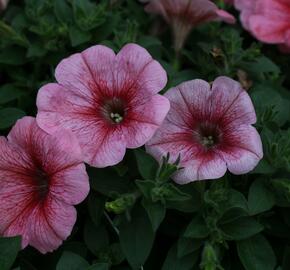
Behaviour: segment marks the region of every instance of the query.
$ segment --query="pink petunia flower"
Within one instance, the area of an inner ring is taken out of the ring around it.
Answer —
[[[5,10],[8,4],[9,0],[0,0],[0,11]]]
[[[242,12],[240,16],[241,20],[244,27],[249,31],[259,40],[266,43],[273,44],[280,44],[282,49],[286,52],[289,51],[290,45],[290,0],[258,0],[254,1],[250,0],[235,0],[235,7]]]
[[[29,244],[37,249],[42,253],[53,251],[69,236],[75,223],[77,215],[74,205],[84,200],[89,191],[89,184],[85,166],[82,162],[81,150],[77,141],[71,132],[65,131],[59,131],[52,135],[46,133],[38,127],[34,118],[30,117],[25,117],[16,123],[9,134],[7,139],[0,136],[0,234],[6,236],[22,235],[22,248]]]
[[[252,126],[256,121],[256,117],[253,105],[246,91],[242,89],[239,83],[227,77],[219,77],[213,82],[212,87],[206,82],[202,80],[197,80],[189,81],[169,90],[165,95],[171,101],[171,108],[162,126],[151,140],[146,145],[147,151],[151,154],[158,160],[169,152],[173,162],[180,154],[181,160],[180,166],[184,168],[175,174],[173,179],[178,183],[183,184],[197,180],[221,178],[224,175],[227,169],[234,174],[243,174],[252,170],[263,156],[262,146],[260,137],[256,129]]]
[[[170,107],[169,101],[164,97],[157,94],[167,83],[166,73],[159,63],[153,59],[145,49],[135,44],[128,44],[116,55],[112,50],[104,46],[94,46],[80,53],[75,54],[64,60],[57,66],[55,75],[58,82],[46,85],[39,90],[37,100],[38,112],[37,119],[39,126],[49,133],[61,126],[72,130],[77,137],[82,148],[86,162],[92,166],[103,167],[114,165],[121,161],[125,154],[126,148],[137,148],[145,144],[153,135],[163,121]]]
[[[225,11],[218,8],[214,3],[209,0],[150,0],[145,9],[147,12],[162,15],[166,22],[172,26],[174,38],[174,47],[177,52],[181,50],[188,35],[193,28],[203,23],[211,21],[217,21],[222,20],[228,23],[235,23],[235,19],[232,15]]]

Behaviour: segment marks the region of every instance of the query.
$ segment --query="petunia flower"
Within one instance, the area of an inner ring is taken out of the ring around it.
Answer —
[[[245,29],[246,29],[255,37],[259,40],[266,43],[273,44],[278,44],[283,52],[289,52],[290,44],[290,0],[258,0],[254,1],[250,0],[235,0],[235,7],[242,12],[240,16],[241,21]]]
[[[81,150],[77,141],[70,131],[59,131],[52,135],[46,133],[38,127],[34,118],[26,117],[17,122],[8,135],[8,139],[0,136],[0,235],[10,236],[22,235],[22,247],[25,248],[28,244],[36,248],[42,253],[53,251],[69,236],[75,223],[77,215],[74,205],[84,200],[89,191],[89,184],[85,166],[82,162]]]
[[[209,0],[150,0],[145,9],[147,12],[161,15],[165,20],[172,27],[174,38],[174,47],[176,52],[179,52],[182,48],[187,37],[192,29],[193,28],[203,23],[222,20],[228,23],[235,23],[235,19],[232,15],[225,11],[218,8],[214,3]]]
[[[64,60],[57,66],[55,75],[58,82],[46,85],[39,90],[37,101],[38,110],[37,120],[40,127],[50,133],[60,127],[71,129],[79,141],[84,154],[85,161],[89,164],[96,167],[104,167],[114,165],[120,162],[125,154],[126,148],[137,148],[145,144],[153,135],[163,121],[170,107],[169,102],[165,97],[157,94],[160,90],[164,88],[167,82],[166,72],[157,61],[153,60],[149,53],[143,48],[134,44],[128,44],[116,55],[111,49],[100,45],[92,47],[80,53],[75,54]]]
[[[183,184],[197,180],[221,178],[225,173],[227,169],[234,174],[243,174],[252,170],[263,156],[262,145],[260,137],[256,129],[252,126],[256,121],[256,117],[253,105],[249,96],[246,91],[242,89],[239,83],[227,77],[219,77],[213,82],[212,86],[203,80],[196,80],[185,82],[176,87],[169,90],[165,95],[171,101],[171,108],[162,126],[151,140],[146,145],[147,151],[160,161],[162,157],[169,153],[172,161],[176,160],[179,154],[181,159],[180,166],[184,167],[174,175],[173,179],[178,183]]]
[[[9,0],[0,0],[0,11],[5,10],[8,4]]]

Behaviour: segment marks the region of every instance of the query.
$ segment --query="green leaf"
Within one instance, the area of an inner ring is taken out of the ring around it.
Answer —
[[[185,201],[191,199],[191,195],[190,195],[187,193],[181,191],[181,189],[173,184],[170,183],[165,185],[166,188],[168,193],[166,196],[166,200],[169,201]]]
[[[0,129],[4,129],[8,128],[13,125],[16,121],[24,116],[25,116],[25,112],[19,109],[15,108],[5,108],[0,110]]]
[[[164,263],[162,267],[162,270],[191,270],[197,261],[199,253],[192,253],[186,256],[184,256],[180,258],[178,258],[177,253],[177,248],[175,244],[169,251],[166,258]]]
[[[184,234],[185,237],[194,238],[204,238],[208,236],[209,232],[209,231],[206,225],[205,221],[200,215],[196,215],[187,227]]]
[[[152,248],[155,236],[153,229],[144,209],[140,207],[137,207],[133,210],[130,222],[124,219],[122,223],[119,228],[120,230],[120,241],[121,247],[129,263],[133,269],[139,269],[145,262]]]
[[[201,247],[204,241],[200,239],[194,239],[182,237],[180,238],[179,239],[177,245],[177,252],[178,258],[180,258],[196,251]]]
[[[108,234],[104,225],[95,226],[91,220],[87,220],[84,230],[84,240],[88,248],[93,254],[97,256],[99,252],[100,251],[105,248],[109,245],[109,241]]]
[[[95,225],[98,226],[100,223],[101,219],[103,216],[106,199],[107,198],[93,191],[91,191],[88,198],[88,208],[90,216]]]
[[[270,72],[278,74],[280,73],[280,69],[273,61],[268,58],[264,56],[260,56],[262,57],[257,58],[255,63],[252,63],[250,69],[256,72],[256,71],[260,73],[265,73]]]
[[[13,28],[2,21],[0,21],[0,37],[1,41],[4,40],[7,42],[9,42],[11,44],[15,44],[26,47],[29,43],[25,37],[16,32]]]
[[[8,238],[0,237],[0,269],[3,270],[9,270],[12,266],[16,258],[18,252],[20,251],[21,247],[21,237],[14,237]]]
[[[232,222],[221,225],[220,228],[222,231],[226,240],[240,240],[248,238],[256,234],[257,234],[263,230],[263,226],[259,223],[253,218],[249,217],[242,217]]]
[[[145,197],[146,199],[151,200],[152,200],[151,193],[154,188],[155,188],[156,184],[154,181],[148,180],[136,180],[136,183],[139,189]]]
[[[271,186],[274,191],[276,204],[277,204],[280,206],[284,206],[289,207],[290,205],[290,179],[284,178],[280,178],[278,179],[272,179],[270,180]]]
[[[175,209],[182,212],[190,213],[195,212],[200,210],[202,202],[201,193],[196,189],[196,185],[192,184],[183,185],[178,187],[181,192],[188,194],[192,198],[182,201],[166,201],[166,207],[169,209]]]
[[[133,183],[134,182],[126,178],[119,176],[117,172],[109,168],[102,169],[90,168],[89,167],[88,173],[90,177],[90,185],[92,189],[110,197],[114,194],[122,194],[128,192],[132,189]]]
[[[63,23],[68,23],[72,22],[73,18],[73,14],[72,10],[66,1],[67,0],[54,0],[54,12],[58,20]]]
[[[69,32],[71,43],[72,46],[75,47],[87,42],[92,38],[90,37],[92,37],[90,33],[79,29],[79,28],[74,25],[69,28]]]
[[[41,42],[36,42],[36,41],[32,43],[29,47],[27,53],[27,55],[26,55],[28,58],[33,57],[43,57],[47,52],[46,48],[44,46]]]
[[[290,247],[288,246],[286,246],[284,250],[283,258],[282,269],[287,269],[290,264]]]
[[[275,172],[275,170],[267,160],[263,159],[262,159],[254,170],[249,173],[252,174],[271,174]]]
[[[248,201],[249,211],[251,215],[255,215],[266,211],[270,209],[274,206],[275,202],[275,199],[273,195],[268,189],[265,184],[265,183],[266,182],[261,179],[257,179],[259,180],[254,181],[250,188],[248,197]]]
[[[281,96],[281,94],[276,90],[277,86],[272,86],[268,84],[264,83],[263,84],[259,84],[255,87],[252,95],[251,96],[254,104],[257,111],[258,117],[258,124],[263,126],[269,122],[274,122],[280,126],[284,125],[284,123],[289,120],[288,116],[290,112],[289,105],[289,101]]]
[[[106,3],[98,3],[98,5],[95,4],[88,0],[73,0],[72,2],[73,4],[74,18],[76,22],[80,29],[87,31],[89,31],[100,25],[105,21],[106,16]]]
[[[68,251],[78,255],[85,258],[87,256],[88,252],[88,250],[84,242],[71,241],[67,241],[63,243],[62,247],[64,251]]]
[[[15,46],[13,47],[9,47],[5,49],[1,49],[0,54],[0,64],[5,64],[15,66],[24,64],[27,61],[25,57],[26,52],[27,51]]]
[[[138,168],[141,175],[144,179],[149,180],[154,180],[156,176],[156,173],[159,167],[157,162],[151,155],[147,154],[144,150],[140,149],[138,149],[134,151],[136,157],[137,163]]]
[[[74,270],[83,270],[88,268],[89,266],[88,262],[83,258],[71,252],[67,252],[67,251],[63,253],[58,262],[56,268],[56,270],[69,270],[67,269]]]
[[[249,214],[242,209],[240,208],[231,208],[223,214],[219,221],[220,224],[224,224],[232,222],[242,217],[249,216]]]
[[[88,268],[86,269],[89,270],[109,270],[109,264],[105,263],[98,263],[96,264],[95,264],[91,266]]]
[[[7,84],[0,87],[0,104],[4,104],[8,102],[12,101],[26,94],[24,91],[18,88],[12,84]]]
[[[154,203],[148,200],[144,199],[142,200],[142,204],[146,211],[150,219],[152,226],[153,230],[156,231],[161,223],[165,217],[166,212],[166,208],[162,203],[158,202]]]
[[[112,264],[113,265],[117,265],[121,263],[125,260],[125,257],[122,251],[121,247],[119,243],[114,243],[109,247],[110,261]]]
[[[165,184],[159,187],[156,187],[152,190],[151,195],[153,197],[151,197],[154,202],[161,200],[162,201],[167,201],[180,202],[184,201],[189,200],[191,199],[191,195],[187,193],[183,192],[177,187],[174,184],[168,183]]]
[[[261,234],[255,236],[248,239],[242,241],[238,241],[237,244],[238,254],[241,261],[246,270],[274,270],[276,265],[276,258],[271,246],[268,242]]]
[[[225,203],[223,205],[223,209],[222,209],[224,213],[230,210],[240,208],[238,209],[242,209],[244,212],[248,213],[248,205],[247,201],[245,197],[242,193],[237,191],[233,189],[229,189],[229,196]]]

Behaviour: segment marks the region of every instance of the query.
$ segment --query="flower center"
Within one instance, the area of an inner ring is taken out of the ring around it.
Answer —
[[[119,113],[112,113],[111,112],[110,117],[112,120],[113,121],[116,123],[118,123],[122,122],[123,118]]]
[[[102,113],[104,117],[112,123],[116,124],[120,124],[123,121],[126,114],[126,104],[122,99],[115,97],[113,97],[113,98],[105,100],[103,103],[102,109]]]
[[[202,145],[203,145],[208,148],[211,147],[215,144],[213,137],[214,136],[210,136],[206,137],[202,137],[201,140]]]
[[[207,149],[209,149],[217,145],[221,142],[222,134],[221,130],[220,129],[216,124],[206,122],[204,123],[199,124],[194,134],[195,139],[201,143],[201,145]]]
[[[49,190],[49,179],[50,179],[48,174],[41,169],[37,168],[34,176],[35,182],[37,189],[39,197],[42,198],[46,197],[47,194]]]

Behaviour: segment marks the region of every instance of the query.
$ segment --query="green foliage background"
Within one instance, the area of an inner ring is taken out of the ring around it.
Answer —
[[[281,54],[275,47],[260,44],[238,25],[230,26],[220,23],[210,23],[197,28],[192,32],[180,57],[176,59],[172,44],[170,28],[159,18],[149,16],[138,1],[130,0],[104,1],[74,0],[11,0],[9,7],[1,16],[0,25],[0,131],[5,136],[15,121],[23,116],[36,114],[35,100],[38,89],[45,83],[54,81],[54,69],[61,59],[95,44],[104,44],[118,51],[125,43],[134,42],[146,48],[165,68],[169,77],[167,89],[183,81],[199,78],[209,81],[222,74],[238,80],[241,69],[249,76],[241,82],[251,85],[249,92],[255,104],[258,120],[256,126],[262,137],[265,157],[251,174],[239,176],[228,174],[220,180],[196,182],[183,186],[175,185],[170,179],[170,174],[176,170],[176,166],[165,163],[160,169],[156,162],[141,149],[128,151],[124,160],[119,165],[104,169],[88,168],[92,190],[85,202],[78,206],[78,220],[69,239],[54,253],[42,255],[31,247],[19,252],[20,238],[0,238],[0,269],[43,270],[127,270],[131,269],[170,270],[214,269],[237,270],[290,270],[290,91],[289,56]]]

